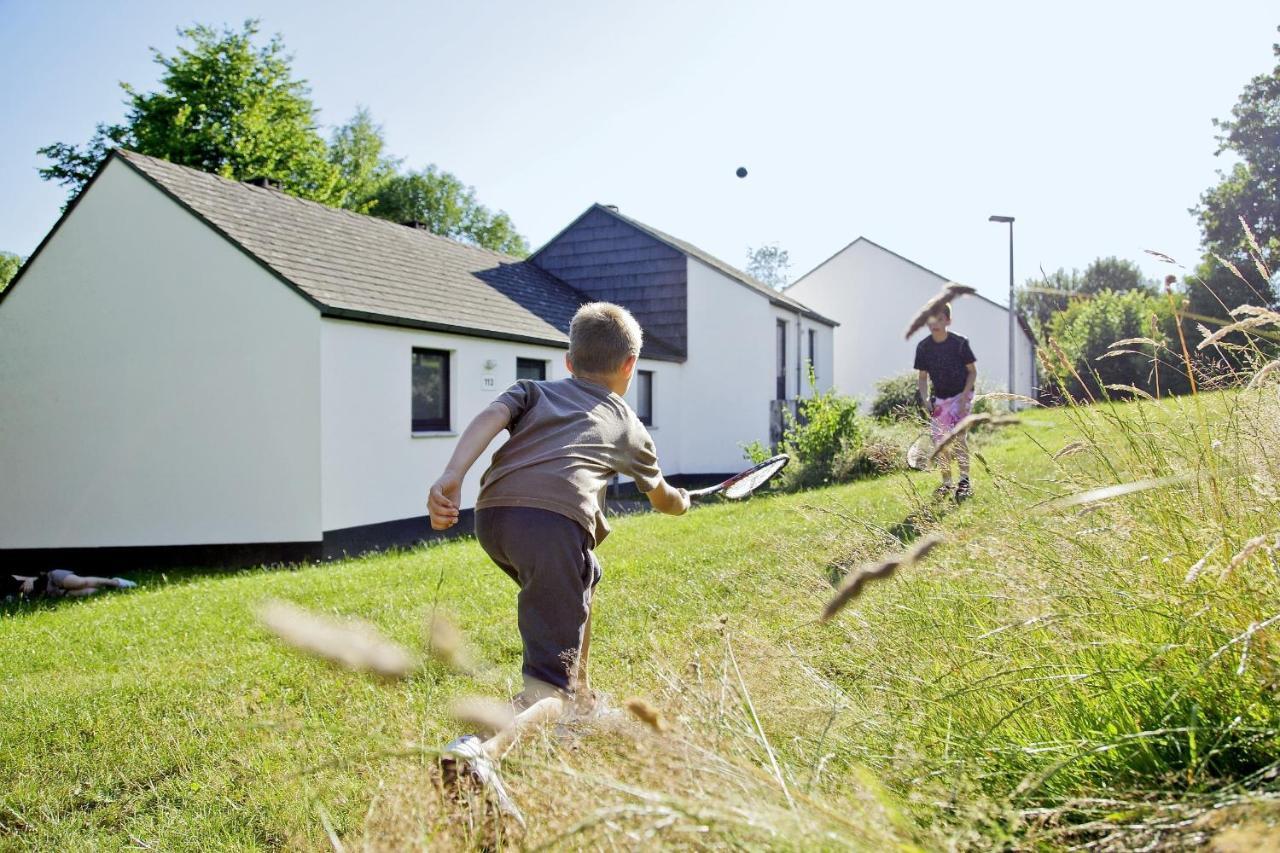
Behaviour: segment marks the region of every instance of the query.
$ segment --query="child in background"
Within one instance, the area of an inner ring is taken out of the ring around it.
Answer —
[[[926,321],[930,334],[917,345],[914,366],[918,371],[918,392],[922,405],[930,414],[930,424],[935,446],[971,411],[976,380],[976,360],[967,338],[950,332],[951,306],[946,304]],[[954,489],[955,500],[962,501],[972,496],[966,435],[962,435],[936,459],[941,468],[942,483],[936,493],[942,497],[952,494],[952,455],[957,459],[960,479]]]
[[[498,433],[508,429],[511,437],[497,450],[482,480],[475,516],[476,536],[491,560],[518,584],[518,624],[523,643],[523,690],[514,702],[520,709],[548,696],[575,698],[579,712],[589,711],[592,702],[587,675],[592,593],[602,574],[595,550],[610,532],[604,514],[604,490],[616,473],[630,477],[656,510],[673,515],[683,514],[690,504],[686,491],[668,486],[659,468],[652,438],[622,397],[628,389],[642,345],[642,330],[628,311],[610,303],[590,303],[580,308],[572,320],[566,364],[572,377],[553,381],[520,380],[480,413],[464,431],[443,474],[430,489],[428,505],[433,529],[444,530],[458,523],[461,483],[471,466]]]

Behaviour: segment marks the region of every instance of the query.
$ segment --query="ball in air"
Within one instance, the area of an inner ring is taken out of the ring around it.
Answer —
[[[736,170],[735,174],[736,174],[738,178],[745,178],[748,173],[746,167],[739,166]]]

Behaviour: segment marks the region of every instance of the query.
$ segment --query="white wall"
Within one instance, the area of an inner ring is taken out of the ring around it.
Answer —
[[[355,526],[425,516],[428,487],[444,469],[459,435],[471,419],[516,381],[516,358],[533,358],[548,361],[547,379],[565,378],[564,349],[324,318],[322,322],[323,492],[323,526],[326,532]],[[411,429],[411,377],[412,351],[416,346],[450,352],[450,409],[452,428],[449,432],[414,434]],[[488,466],[492,451],[501,445],[507,434],[503,432],[474,466],[464,482],[463,507],[474,506],[481,476]]]
[[[682,465],[687,473],[722,473],[743,469],[745,460],[740,444],[769,439],[769,403],[775,396],[774,308],[766,298],[691,257],[688,261],[688,359],[684,366],[685,393],[679,423]]]
[[[34,548],[214,544],[317,540],[320,536],[320,322],[312,306],[118,160],[106,168],[0,306],[0,548]]]
[[[325,531],[425,516],[427,490],[444,468],[467,424],[516,380],[517,357],[547,360],[547,379],[566,378],[565,349],[324,318],[322,322],[323,404],[323,525]],[[411,430],[411,353],[418,347],[450,352],[451,431],[414,434]],[[680,364],[642,360],[637,368],[654,371],[654,424],[651,429],[664,473],[680,474],[677,420],[681,405]],[[480,478],[508,434],[504,432],[497,437],[464,479],[462,507],[472,508],[478,496]],[[625,399],[634,405],[634,384]]]
[[[903,332],[922,304],[944,285],[946,280],[865,240],[858,240],[789,287],[786,293],[841,324],[835,331],[834,378],[839,391],[870,400],[877,380],[912,370],[916,344],[928,331],[917,332],[910,341],[903,340]],[[981,389],[1007,389],[1008,339],[1008,310],[978,297],[965,297],[953,302],[953,331],[970,339],[977,361]],[[1019,326],[1015,331],[1016,392],[1032,397],[1034,345]]]

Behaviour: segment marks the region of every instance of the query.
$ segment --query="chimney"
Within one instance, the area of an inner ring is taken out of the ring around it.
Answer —
[[[603,206],[614,212],[619,212],[619,206],[612,204],[606,204]]]
[[[418,230],[429,231],[430,229],[427,223],[420,220],[412,219],[399,223],[405,226]]]
[[[267,177],[262,176],[246,179],[244,183],[254,186],[271,189],[280,190],[281,186],[277,180]]]

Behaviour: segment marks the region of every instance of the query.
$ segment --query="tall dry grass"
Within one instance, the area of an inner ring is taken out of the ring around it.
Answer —
[[[902,478],[911,514],[897,526],[872,524],[861,507],[818,498],[806,508],[830,527],[820,541],[790,545],[784,531],[769,543],[782,569],[748,578],[768,619],[715,617],[644,666],[657,689],[637,704],[666,731],[617,709],[565,724],[523,745],[503,763],[507,787],[527,817],[527,831],[504,822],[482,792],[437,785],[430,748],[392,762],[352,848],[707,849],[988,849],[994,846],[1111,849],[1195,847],[1222,830],[1225,815],[1280,796],[1280,442],[1280,374],[1268,342],[1249,335],[1276,327],[1280,317],[1245,312],[1268,321],[1242,325],[1230,375],[1192,359],[1190,345],[1158,355],[1197,376],[1195,395],[1174,399],[1066,401],[1067,429],[1045,444],[1029,416],[1017,428],[1026,451],[976,461],[985,495],[952,516],[924,498],[931,484]],[[873,563],[940,532],[947,543],[921,565],[874,586],[825,625],[817,617],[850,566]],[[1207,335],[1203,352],[1230,344]]]

